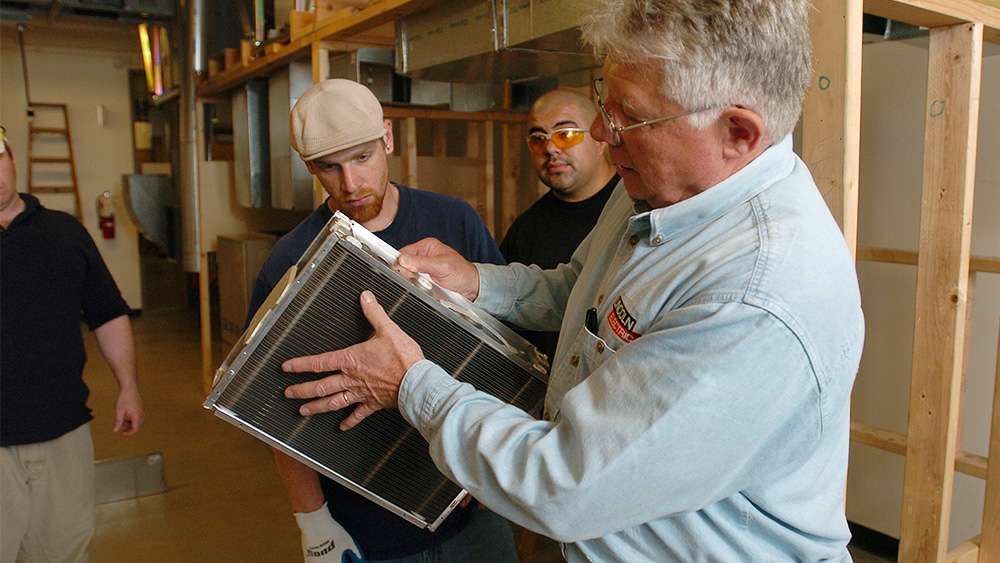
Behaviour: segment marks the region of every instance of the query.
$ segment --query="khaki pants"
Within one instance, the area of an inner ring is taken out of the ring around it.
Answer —
[[[92,441],[88,423],[56,439],[40,443],[0,448],[0,504],[2,508],[0,515],[0,563],[71,562],[88,562],[87,548],[95,528],[94,463]]]

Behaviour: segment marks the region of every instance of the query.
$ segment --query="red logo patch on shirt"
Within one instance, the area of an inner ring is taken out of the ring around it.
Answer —
[[[641,334],[634,331],[636,324],[636,320],[628,311],[620,295],[614,303],[612,308],[607,317],[611,329],[620,339],[627,343],[641,336]]]

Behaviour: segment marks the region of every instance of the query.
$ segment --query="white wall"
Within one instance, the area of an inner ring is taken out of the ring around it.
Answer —
[[[927,64],[927,38],[902,42],[887,42],[865,45],[863,58],[859,246],[886,247],[914,251],[918,249]],[[853,419],[902,434],[906,434],[914,315],[916,267],[868,263],[858,265],[867,330],[865,350],[853,397]],[[989,45],[984,57],[972,240],[972,255],[1000,257],[1000,103],[1000,49]],[[987,455],[1000,308],[1000,275],[978,274],[973,305],[972,348],[968,374],[962,442],[964,450],[983,456]],[[848,519],[898,539],[901,517],[904,458],[852,442],[847,504]],[[951,548],[980,533],[983,505],[984,481],[961,474],[956,477],[950,544]]]
[[[78,47],[55,47],[33,43],[30,29],[26,35],[26,51],[31,101],[67,104],[84,225],[88,228],[129,306],[135,309],[142,309],[137,231],[124,217],[123,208],[118,208],[115,240],[104,240],[97,226],[95,199],[107,189],[121,201],[122,175],[133,172],[133,160],[130,106],[127,75],[129,68],[141,68],[140,51],[94,50]],[[0,56],[0,121],[6,129],[15,155],[18,191],[25,192],[27,188],[27,130],[25,93],[19,53],[13,30],[5,25]],[[73,212],[72,197],[65,194],[42,194],[39,199],[48,207]],[[103,105],[105,124],[99,127],[97,115],[99,105]]]

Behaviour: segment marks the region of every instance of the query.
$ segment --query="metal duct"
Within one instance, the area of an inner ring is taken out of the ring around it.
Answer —
[[[522,80],[599,66],[597,59],[582,46],[578,25],[580,20],[595,4],[596,0],[475,0],[458,5],[446,3],[403,18],[397,24],[397,72],[411,77],[429,80],[457,82],[479,82],[498,79]]]

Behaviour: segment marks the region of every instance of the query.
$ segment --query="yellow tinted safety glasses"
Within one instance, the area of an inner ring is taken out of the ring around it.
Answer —
[[[563,150],[581,143],[589,129],[575,128],[557,129],[548,134],[537,132],[531,134],[526,137],[527,144],[531,152],[537,154],[545,154],[547,142],[551,140],[554,146],[561,150]]]

